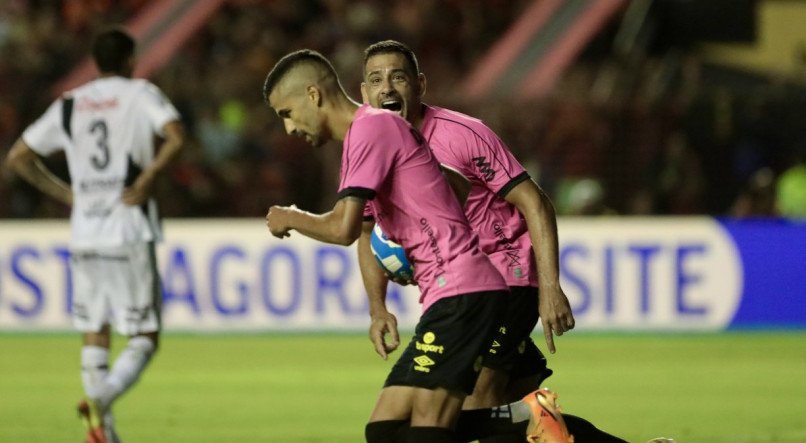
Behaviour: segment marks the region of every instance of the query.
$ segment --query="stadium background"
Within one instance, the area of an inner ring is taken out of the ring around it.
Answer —
[[[189,129],[190,145],[159,189],[168,240],[159,250],[166,295],[166,339],[161,354],[139,387],[121,405],[121,428],[128,441],[360,441],[362,426],[388,365],[375,358],[363,334],[368,324],[352,248],[326,247],[297,237],[281,243],[266,234],[262,218],[270,204],[291,204],[317,212],[332,207],[338,164],[336,149],[314,151],[298,139],[285,136],[280,122],[260,99],[264,74],[283,53],[306,46],[331,57],[348,91],[358,98],[362,48],[379,39],[394,38],[412,45],[429,80],[428,101],[478,115],[500,134],[556,203],[560,219],[563,284],[579,319],[578,330],[559,339],[550,386],[558,390],[565,407],[634,442],[669,433],[682,442],[806,442],[804,385],[806,309],[806,237],[803,158],[806,147],[806,30],[806,3],[795,1],[568,0],[512,1],[373,1],[10,0],[0,3],[0,150],[7,150],[19,134],[65,88],[93,75],[85,54],[94,31],[109,23],[126,24],[141,40],[141,75],[149,77],[176,103]],[[66,412],[79,394],[77,341],[69,326],[71,288],[66,259],[68,209],[43,197],[1,169],[0,184],[0,441],[74,441],[81,431]],[[416,291],[394,287],[391,298],[405,328],[417,320]],[[65,177],[64,159],[55,157],[47,163]]]

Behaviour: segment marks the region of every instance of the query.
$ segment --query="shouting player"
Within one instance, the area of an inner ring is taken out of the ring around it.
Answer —
[[[271,234],[282,239],[293,230],[323,242],[348,245],[359,239],[359,250],[367,251],[369,234],[363,221],[365,206],[387,234],[404,247],[416,270],[423,311],[412,339],[389,374],[364,432],[369,443],[401,441],[420,443],[470,441],[483,436],[481,432],[520,432],[546,442],[566,440],[567,433],[549,392],[539,391],[511,405],[516,412],[503,418],[488,409],[486,419],[479,422],[479,435],[458,435],[453,431],[465,396],[473,391],[478,374],[475,363],[489,350],[502,299],[506,296],[507,284],[479,248],[477,236],[472,231],[454,194],[420,133],[397,114],[356,104],[345,92],[331,63],[316,51],[300,50],[284,56],[269,73],[264,84],[264,98],[282,119],[287,133],[303,137],[316,148],[331,140],[343,140],[339,198],[331,211],[315,215],[292,207],[271,206],[265,218]],[[374,262],[360,261],[365,285],[387,285],[384,274]],[[374,311],[384,300],[371,299],[370,310]]]
[[[510,288],[495,337],[496,346],[484,358],[482,372],[471,396],[466,399],[464,408],[470,410],[490,407],[515,400],[536,389],[552,372],[546,365],[546,359],[529,336],[540,317],[545,338],[550,353],[555,353],[553,334],[561,335],[574,327],[574,320],[568,300],[559,283],[558,240],[555,214],[552,203],[496,134],[479,120],[458,112],[422,103],[426,88],[426,76],[420,72],[415,54],[405,44],[387,39],[365,49],[361,91],[365,103],[399,113],[423,134],[438,161],[468,178],[471,185],[464,208],[470,224],[479,237],[481,246]],[[600,431],[587,421],[574,416],[564,415],[566,424],[578,443],[588,441],[605,443],[624,441]],[[486,438],[485,443],[522,441],[518,435]],[[384,309],[378,309],[375,315],[380,319],[394,319],[393,315]],[[379,321],[373,325],[392,328],[394,323]]]

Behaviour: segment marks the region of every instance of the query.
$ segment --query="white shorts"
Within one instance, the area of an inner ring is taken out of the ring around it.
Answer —
[[[136,243],[123,246],[72,250],[71,255],[73,286],[73,305],[72,316],[74,325],[80,332],[98,332],[104,323],[111,323],[119,333],[127,336],[159,331],[160,325],[161,290],[153,243]]]

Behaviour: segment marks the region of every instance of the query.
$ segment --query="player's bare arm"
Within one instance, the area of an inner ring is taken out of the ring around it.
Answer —
[[[397,349],[400,343],[396,316],[388,311],[385,303],[388,278],[377,264],[370,248],[370,237],[375,222],[365,220],[362,225],[362,231],[357,246],[358,262],[369,303],[369,312],[371,319],[369,331],[369,337],[374,346],[375,350],[384,360],[388,359],[388,354]],[[388,333],[389,341],[385,340]]]
[[[136,206],[144,203],[151,195],[153,185],[155,180],[179,154],[184,145],[185,135],[183,125],[178,121],[167,122],[163,128],[164,139],[153,162],[140,173],[131,186],[124,189],[121,196],[122,202],[128,205]]]
[[[356,197],[348,196],[337,201],[333,209],[325,214],[315,214],[301,210],[293,206],[272,206],[266,216],[266,223],[272,235],[279,238],[287,237],[291,230],[296,230],[303,235],[322,242],[347,246],[353,243],[360,236],[365,200]]]
[[[69,185],[49,171],[37,154],[20,138],[13,145],[6,159],[6,164],[8,168],[42,192],[63,203],[68,205],[72,205],[73,199],[73,194]]]
[[[551,354],[556,352],[552,334],[561,335],[574,327],[575,321],[567,298],[560,285],[559,278],[559,252],[556,216],[553,206],[549,198],[533,180],[525,180],[513,188],[505,197],[507,201],[516,206],[526,220],[530,237],[534,248],[540,285],[539,312],[544,331],[546,341]]]

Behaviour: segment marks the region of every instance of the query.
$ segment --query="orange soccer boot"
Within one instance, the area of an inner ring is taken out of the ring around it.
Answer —
[[[529,443],[574,443],[574,438],[569,432],[562,416],[560,408],[556,403],[557,395],[546,388],[541,388],[525,396],[522,400],[530,407],[532,414],[526,432],[526,438]]]

